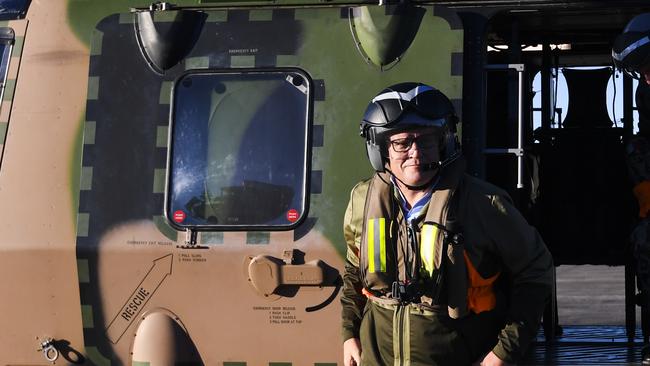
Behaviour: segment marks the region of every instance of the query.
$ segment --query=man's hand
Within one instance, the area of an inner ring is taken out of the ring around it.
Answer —
[[[343,346],[344,350],[344,359],[343,366],[356,366],[360,365],[360,361],[361,349],[360,340],[357,338],[350,338],[344,342]]]
[[[496,356],[493,352],[490,352],[479,362],[474,363],[473,366],[512,366],[512,364],[507,363]]]

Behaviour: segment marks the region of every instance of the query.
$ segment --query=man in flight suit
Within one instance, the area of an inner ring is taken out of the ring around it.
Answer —
[[[348,247],[342,299],[342,323],[344,342],[344,365],[505,365],[518,363],[535,336],[545,304],[551,293],[553,264],[551,256],[536,230],[526,223],[503,190],[466,174],[455,134],[456,117],[452,104],[445,95],[433,87],[416,83],[401,83],[383,90],[369,103],[361,124],[361,135],[365,138],[368,157],[376,173],[372,178],[359,183],[353,188],[344,220],[344,234]]]
[[[639,117],[637,134],[631,138],[626,147],[627,158],[629,173],[634,187],[633,191],[639,205],[639,221],[633,232],[631,237],[636,265],[637,286],[640,291],[643,306],[642,313],[644,343],[648,344],[648,330],[650,298],[650,13],[644,13],[636,16],[628,22],[622,34],[617,37],[612,48],[612,57],[617,67],[639,81],[635,96]],[[650,365],[650,346],[646,345],[642,352],[643,365]]]

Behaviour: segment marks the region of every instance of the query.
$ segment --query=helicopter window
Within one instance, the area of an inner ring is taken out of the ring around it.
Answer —
[[[12,48],[15,41],[15,35],[13,29],[9,28],[0,28],[0,100],[3,100],[3,96],[6,84],[7,78],[8,69]]]
[[[268,71],[250,71],[234,73],[196,72],[185,74],[175,84],[172,103],[171,136],[166,214],[171,223],[178,228],[262,230],[267,229],[291,229],[305,215],[306,206],[308,125],[310,113],[310,80],[305,73],[294,69]]]
[[[22,19],[25,15],[29,6],[30,0],[2,0],[0,7],[0,20],[7,20]]]

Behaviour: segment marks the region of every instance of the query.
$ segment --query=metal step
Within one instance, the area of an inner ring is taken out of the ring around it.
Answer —
[[[543,333],[539,332],[536,340],[520,365],[641,365],[641,351],[643,347],[643,341],[640,328],[635,332],[636,336],[633,340],[628,340],[624,326],[597,326],[593,325],[589,326],[579,325],[581,326],[562,326],[563,330],[562,336],[551,342],[546,342]]]

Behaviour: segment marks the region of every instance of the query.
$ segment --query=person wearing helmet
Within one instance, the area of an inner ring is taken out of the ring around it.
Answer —
[[[452,104],[442,92],[430,86],[417,83],[401,83],[384,89],[369,103],[361,124],[361,135],[365,138],[367,154],[375,173],[372,178],[359,183],[353,188],[344,219],[344,235],[348,246],[342,296],[342,321],[344,365],[505,365],[518,362],[535,336],[545,304],[551,293],[553,264],[551,256],[536,230],[527,224],[503,190],[464,173],[464,163],[455,134],[457,118]]]
[[[615,65],[632,77],[639,80],[643,78],[646,83],[650,83],[650,43],[650,13],[645,13],[636,16],[629,21],[621,34],[616,38],[612,48],[612,57]]]
[[[616,38],[612,48],[612,58],[616,67],[620,69],[633,78],[639,80],[639,84],[635,96],[637,107],[639,114],[639,134],[645,137],[650,136],[650,13],[644,13],[637,16],[630,20],[622,33]]]
[[[639,115],[638,128],[638,133],[632,138],[627,147],[629,167],[634,186],[634,192],[639,202],[639,217],[646,218],[650,210],[650,13],[638,15],[628,22],[622,34],[617,37],[612,48],[612,56],[615,66],[639,81],[635,97]]]
[[[634,187],[633,192],[639,204],[639,221],[632,233],[631,238],[636,266],[637,287],[641,293],[643,304],[647,304],[650,300],[650,171],[650,13],[644,13],[636,16],[629,21],[622,33],[616,38],[612,48],[612,56],[615,66],[639,81],[636,92],[635,97],[639,118],[637,134],[631,138],[626,147],[629,174]],[[643,365],[650,365],[650,347],[646,346],[642,351]],[[642,314],[644,342],[648,341],[647,319]]]

